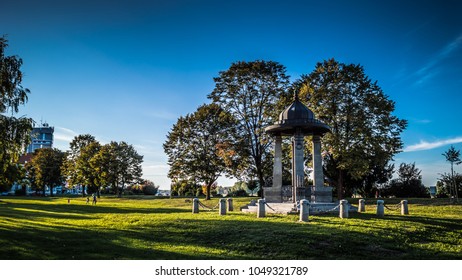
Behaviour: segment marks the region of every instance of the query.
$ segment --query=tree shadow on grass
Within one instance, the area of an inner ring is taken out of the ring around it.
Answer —
[[[454,229],[454,223],[460,223],[460,219],[429,219],[424,217],[391,215],[380,219],[373,214],[367,213],[352,214],[349,219],[340,219],[333,215],[318,217],[310,217],[310,223],[300,223],[283,216],[270,216],[264,219],[258,219],[245,214],[235,213],[223,216],[213,213],[190,214],[190,210],[181,208],[138,208],[127,209],[115,207],[104,207],[84,205],[51,205],[32,205],[39,210],[36,217],[41,217],[62,211],[85,216],[94,213],[117,213],[121,214],[140,213],[146,214],[159,213],[172,214],[185,212],[181,216],[175,215],[168,219],[155,220],[155,223],[128,224],[121,228],[107,228],[103,226],[90,228],[74,225],[57,225],[43,226],[39,224],[25,225],[19,229],[8,223],[0,225],[0,259],[189,259],[375,259],[462,259],[461,255],[456,252],[443,252],[426,248],[417,248],[411,243],[423,237],[424,232],[409,237],[407,232],[395,229],[408,224],[420,224],[436,227],[428,230],[444,233],[461,229],[457,224]],[[15,209],[10,209],[4,216],[14,219]],[[388,228],[379,222],[392,223],[393,227]],[[432,237],[428,237],[425,242],[437,242]],[[20,203],[13,203],[14,207],[19,207]],[[363,224],[366,229],[361,231]],[[130,220],[128,216],[124,221]]]

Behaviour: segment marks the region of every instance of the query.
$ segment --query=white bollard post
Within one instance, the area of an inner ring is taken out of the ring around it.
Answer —
[[[194,198],[193,201],[192,209],[192,213],[199,213],[199,200],[198,198]]]
[[[406,200],[402,200],[401,203],[401,215],[407,215],[409,214],[408,207],[408,201]]]
[[[304,199],[303,199],[301,200],[300,201],[300,217],[299,221],[304,222],[308,222],[309,220],[309,215],[310,203],[308,200]]]
[[[344,200],[340,200],[340,204],[339,215],[340,218],[348,218],[349,210],[349,208],[348,201],[343,199]]]
[[[228,198],[227,201],[227,209],[228,211],[232,211],[234,210],[233,207],[233,200],[232,198]]]
[[[226,215],[226,200],[223,198],[222,197],[219,201],[219,215]]]
[[[365,212],[365,200],[363,199],[359,199],[358,212]]]
[[[377,216],[380,217],[384,217],[384,201],[382,200],[377,200]]]
[[[266,204],[265,206],[266,202],[264,199],[259,199],[257,203],[258,208],[257,213],[257,218],[262,218],[266,216],[266,212],[265,210]]]

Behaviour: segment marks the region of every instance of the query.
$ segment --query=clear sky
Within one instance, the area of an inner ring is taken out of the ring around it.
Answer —
[[[317,62],[331,58],[343,62],[363,65],[368,76],[379,84],[388,96],[396,102],[396,116],[409,120],[409,126],[402,136],[405,146],[403,152],[395,156],[396,165],[402,162],[415,163],[422,171],[424,185],[434,185],[439,173],[449,171],[449,165],[441,154],[452,145],[462,150],[462,124],[461,120],[462,92],[462,1],[431,1],[400,0],[396,1],[263,1],[251,0],[215,1],[187,0],[144,1],[138,0],[116,1],[86,0],[73,1],[49,0],[34,1],[16,0],[0,0],[0,34],[7,34],[9,42],[8,54],[18,54],[23,60],[24,86],[32,90],[29,101],[20,113],[55,126],[55,147],[66,150],[71,139],[78,134],[92,133],[100,142],[125,141],[133,145],[144,158],[144,177],[153,181],[164,189],[169,188],[167,159],[162,148],[166,135],[179,116],[195,111],[198,106],[208,101],[206,97],[214,88],[213,77],[236,61],[273,60],[285,65],[292,80],[311,72]],[[462,165],[455,168],[462,173]]]

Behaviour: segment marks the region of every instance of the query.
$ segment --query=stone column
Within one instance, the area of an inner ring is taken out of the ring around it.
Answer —
[[[340,218],[348,218],[349,212],[349,208],[348,201],[346,200],[340,200],[340,204],[339,215]]]
[[[292,184],[294,188],[294,192],[293,201],[295,203],[301,199],[305,199],[298,196],[297,188],[303,187],[304,179],[304,135],[298,128],[294,136],[293,148],[294,152],[294,156],[292,160],[293,162],[294,171]]]
[[[299,221],[304,222],[308,222],[309,220],[309,214],[310,204],[308,200],[304,199],[303,199],[301,200],[300,201],[300,217]]]
[[[321,145],[321,137],[318,135],[313,135],[312,141],[313,143],[313,159],[314,185],[315,189],[319,189],[323,187],[324,185],[324,177],[322,164]]]
[[[382,200],[377,200],[377,216],[380,217],[384,217],[384,201]]]
[[[276,137],[275,135],[274,154],[273,177],[273,188],[277,188],[281,189],[282,185],[282,137],[278,134]]]
[[[408,207],[408,201],[406,200],[402,200],[401,203],[401,215],[407,215],[409,214]]]
[[[262,218],[266,216],[266,212],[265,210],[266,204],[265,206],[266,201],[263,199],[259,199],[257,203],[257,218]]]
[[[363,199],[359,199],[358,212],[365,212],[365,200]]]
[[[222,197],[219,201],[219,215],[226,215],[226,200],[223,198]]]
[[[199,200],[198,198],[194,198],[193,201],[192,209],[192,213],[199,213]]]
[[[233,208],[233,200],[232,198],[228,198],[227,201],[227,211],[231,211],[235,210]]]

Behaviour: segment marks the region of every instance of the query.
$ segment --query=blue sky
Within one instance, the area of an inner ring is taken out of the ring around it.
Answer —
[[[405,146],[403,152],[395,156],[396,164],[414,162],[421,169],[425,185],[435,185],[438,174],[450,170],[441,154],[452,145],[462,150],[462,127],[460,115],[462,100],[462,1],[290,1],[199,1],[142,1],[138,0],[120,1],[81,0],[77,1],[51,1],[0,0],[0,34],[7,34],[10,46],[6,53],[19,55],[24,61],[23,70],[25,74],[23,85],[31,90],[29,102],[19,113],[55,126],[55,147],[65,150],[73,136],[90,132],[103,144],[112,140],[132,143],[144,157],[144,176],[165,189],[169,187],[167,160],[162,148],[166,135],[178,117],[194,111],[200,105],[208,101],[206,97],[214,88],[213,77],[236,61],[262,59],[276,61],[286,66],[292,81],[312,71],[316,62],[335,57],[339,62],[362,64],[368,76],[379,84],[388,96],[396,102],[396,116],[409,120],[409,126],[402,136]],[[462,165],[455,168],[462,173]]]

